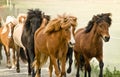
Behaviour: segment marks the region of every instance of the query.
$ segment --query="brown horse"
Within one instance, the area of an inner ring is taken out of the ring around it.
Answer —
[[[76,77],[79,77],[79,68],[82,68],[84,65],[85,69],[85,76],[83,77],[87,77],[87,73],[88,73],[88,77],[91,77],[91,70],[90,63],[89,63],[92,58],[95,57],[99,62],[100,72],[99,77],[103,77],[103,65],[104,67],[103,58],[103,43],[102,39],[106,42],[108,42],[110,38],[109,32],[109,28],[111,24],[111,18],[109,16],[112,14],[108,13],[104,13],[106,14],[101,14],[94,16],[93,17],[91,21],[89,21],[88,26],[84,28],[77,30],[77,32],[75,34],[75,38],[76,44],[75,42],[74,50],[75,58],[77,62],[76,64],[77,66],[77,70]]]
[[[5,52],[7,59],[7,67],[10,68],[11,68],[10,54],[10,48],[14,49],[13,50],[13,58],[12,56],[13,60],[13,67],[15,67],[15,60],[16,62],[15,55],[14,44],[12,36],[13,30],[15,26],[17,23],[16,19],[14,17],[10,16],[9,15],[6,19],[6,21],[4,25],[5,26],[0,27],[0,43],[4,46]]]
[[[55,69],[55,73],[57,77],[66,76],[65,69],[66,57],[68,49],[68,44],[70,41],[70,39],[72,39],[72,43],[74,42],[75,44],[74,38],[72,36],[74,32],[75,28],[77,24],[77,18],[73,16],[68,16],[62,15],[64,16],[59,16],[59,17],[52,20],[45,26],[45,20],[41,23],[43,23],[41,27],[39,27],[37,31],[36,31],[34,36],[35,52],[35,59],[33,65],[36,70],[36,74],[35,77],[40,77],[39,70],[42,66],[43,65],[45,64],[49,56],[50,58],[50,63],[49,67],[50,77],[52,77],[52,73],[53,67],[53,65]],[[62,68],[61,73],[58,67],[57,60],[59,59],[62,65],[61,68]]]

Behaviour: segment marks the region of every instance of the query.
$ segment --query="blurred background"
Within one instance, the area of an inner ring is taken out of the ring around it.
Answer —
[[[0,16],[4,18],[5,21],[6,16],[11,15],[17,16],[20,13],[25,13],[29,10],[27,9],[33,9],[38,8],[40,9],[47,14],[51,16],[51,18],[55,18],[58,14],[60,15],[65,13],[68,14],[76,16],[78,19],[78,24],[77,29],[83,27],[87,26],[87,24],[91,19],[93,16],[94,15],[104,13],[110,13],[112,14],[111,19],[112,17],[112,24],[109,31],[111,36],[111,38],[109,42],[108,43],[104,43],[103,54],[104,52],[104,61],[105,67],[109,67],[112,71],[116,66],[116,69],[120,70],[120,0],[0,0]]]

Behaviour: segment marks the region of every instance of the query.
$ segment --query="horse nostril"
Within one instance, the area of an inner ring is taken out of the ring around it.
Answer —
[[[69,42],[69,46],[72,47],[76,44],[75,43]]]
[[[108,40],[109,42],[110,37],[105,36],[106,43]]]

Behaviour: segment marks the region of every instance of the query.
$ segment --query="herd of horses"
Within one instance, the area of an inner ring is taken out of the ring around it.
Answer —
[[[109,32],[109,28],[111,24],[112,20],[111,19],[111,13],[105,13],[94,15],[85,28],[81,28],[76,31],[77,23],[77,17],[69,15],[63,14],[64,15],[59,15],[55,18],[53,19],[52,20],[50,16],[45,14],[45,13],[38,9],[32,10],[34,9],[29,9],[27,13],[28,14],[19,14],[16,19],[14,16],[7,16],[5,23],[2,18],[1,16],[0,19],[0,60],[2,60],[2,56],[1,52],[2,48],[3,45],[6,56],[7,66],[8,68],[17,67],[16,70],[19,74],[20,70],[20,66],[19,61],[20,57],[21,59],[24,63],[28,63],[28,74],[31,75],[32,73],[32,77],[41,77],[41,68],[47,61],[49,57],[49,76],[52,77],[52,72],[54,67],[56,77],[66,77],[66,62],[69,58],[69,66],[67,70],[67,73],[71,73],[72,68],[71,68],[73,60],[72,61],[73,54],[74,52],[75,62],[75,66],[77,67],[76,76],[76,77],[80,77],[80,70],[84,70],[84,77],[91,77],[91,70],[90,61],[94,56],[98,61],[100,70],[99,77],[103,77],[103,65],[104,67],[103,58],[103,41],[108,42],[110,38]],[[12,62],[11,64],[10,55],[10,50],[11,48],[13,53],[12,58]]]

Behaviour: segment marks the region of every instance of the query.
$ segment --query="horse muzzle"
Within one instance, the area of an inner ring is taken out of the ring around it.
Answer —
[[[69,42],[69,46],[72,47],[74,47],[75,43]]]
[[[105,42],[108,42],[110,38],[110,36],[104,36],[103,38]]]

